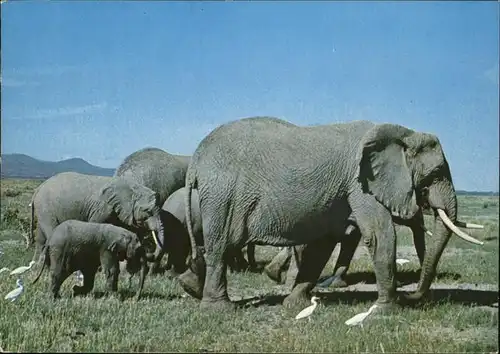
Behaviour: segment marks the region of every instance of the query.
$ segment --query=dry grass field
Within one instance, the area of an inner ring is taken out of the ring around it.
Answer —
[[[348,327],[343,323],[350,317],[369,308],[376,298],[375,281],[371,261],[363,248],[359,247],[350,270],[349,281],[352,285],[345,289],[318,289],[320,304],[310,319],[294,320],[295,312],[283,309],[281,302],[290,289],[283,285],[277,285],[264,274],[244,273],[228,275],[230,297],[242,306],[234,313],[204,313],[199,310],[198,301],[184,294],[177,282],[161,276],[147,277],[143,297],[138,303],[132,299],[137,283],[129,290],[124,276],[119,283],[120,297],[102,296],[104,277],[98,274],[93,294],[83,298],[70,298],[70,290],[75,279],[70,278],[63,284],[62,299],[54,303],[48,294],[48,271],[38,283],[32,286],[33,272],[22,275],[26,291],[14,302],[3,300],[4,295],[15,287],[16,277],[5,272],[0,274],[0,346],[5,351],[41,352],[48,351],[107,352],[127,351],[142,352],[166,351],[175,352],[250,352],[404,352],[408,353],[443,352],[498,352],[498,308],[492,305],[498,301],[499,244],[499,197],[459,196],[459,214],[462,220],[484,224],[485,230],[469,230],[473,236],[485,242],[484,246],[471,245],[453,236],[440,261],[438,272],[430,298],[416,307],[399,309],[394,315],[379,318],[361,327]],[[0,267],[14,268],[29,263],[34,250],[25,248],[23,233],[29,232],[29,203],[32,192],[40,182],[28,180],[2,180],[1,189]],[[411,262],[399,267],[398,279],[407,285],[401,290],[413,288],[418,278],[418,262],[409,230],[401,226],[398,230],[397,256],[407,258]],[[257,261],[269,261],[278,250],[272,247],[257,247]],[[332,270],[335,252],[325,271]]]

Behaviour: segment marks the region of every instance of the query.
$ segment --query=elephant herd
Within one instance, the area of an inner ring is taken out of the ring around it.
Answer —
[[[306,302],[335,246],[339,241],[341,250],[334,270],[339,287],[361,239],[373,259],[378,292],[377,309],[384,310],[396,305],[396,243],[395,224],[410,226],[421,267],[420,279],[415,293],[406,296],[417,301],[428,292],[442,253],[452,233],[472,243],[483,244],[456,227],[475,227],[457,220],[457,200],[450,169],[439,141],[435,135],[415,131],[396,124],[379,124],[363,121],[311,126],[299,126],[274,117],[249,117],[220,125],[201,141],[192,156],[173,155],[156,148],[145,148],[126,157],[112,177],[91,176],[70,172],[61,173],[48,179],[35,190],[31,201],[32,223],[28,245],[36,245],[33,261],[51,264],[53,296],[69,271],[85,268],[83,289],[74,289],[74,293],[87,293],[92,288],[98,260],[87,266],[84,260],[99,259],[108,280],[107,290],[115,292],[119,261],[126,260],[131,275],[141,269],[141,289],[150,264],[155,274],[164,270],[177,279],[187,293],[200,300],[202,308],[233,308],[227,293],[227,267],[236,271],[255,268],[255,245],[284,247],[265,268],[266,275],[278,282],[283,282],[283,273],[291,262],[296,272],[291,293],[283,300],[286,306],[302,305]],[[120,229],[137,235],[139,241],[130,249],[130,237],[123,247],[109,248],[108,234],[120,234]],[[433,233],[425,228],[423,213],[434,215],[435,220]],[[112,224],[115,230],[99,228],[95,224]],[[162,257],[167,254],[167,265],[162,268]],[[78,225],[63,225],[72,220],[80,221]],[[246,245],[248,262],[241,251]],[[105,236],[91,238],[91,232]],[[37,219],[36,235],[32,232]],[[58,235],[58,243],[51,239]]]

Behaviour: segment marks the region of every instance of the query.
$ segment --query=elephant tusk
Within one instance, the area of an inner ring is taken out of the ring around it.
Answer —
[[[479,224],[469,223],[464,222],[460,221],[457,220],[456,225],[456,226],[471,229],[484,229],[484,226]]]
[[[154,230],[150,231],[152,232],[153,239],[155,243],[158,248],[161,248],[159,244],[159,242],[157,238],[157,236]]]
[[[440,217],[446,226],[453,232],[458,236],[467,241],[476,244],[480,245],[484,245],[484,242],[482,242],[476,239],[462,231],[456,226],[454,224],[449,218],[446,214],[444,210],[440,209],[436,209]]]

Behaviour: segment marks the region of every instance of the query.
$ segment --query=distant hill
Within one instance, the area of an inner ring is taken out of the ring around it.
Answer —
[[[108,168],[104,168],[92,165],[86,161],[80,158],[72,158],[56,162],[39,160],[24,154],[3,154],[1,162],[1,178],[16,178],[39,179],[46,179],[58,173],[65,172],[75,172],[92,175],[107,176],[113,176],[115,169]]]

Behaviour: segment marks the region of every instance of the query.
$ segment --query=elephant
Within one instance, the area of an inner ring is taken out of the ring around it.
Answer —
[[[408,221],[424,208],[431,208],[435,217],[434,237],[425,254],[419,283],[416,292],[406,295],[407,299],[419,300],[427,293],[435,276],[437,264],[452,232],[472,243],[483,244],[456,228],[457,212],[457,200],[449,166],[438,138],[433,134],[415,131],[396,124],[380,124],[364,120],[313,126],[299,126],[274,117],[249,117],[222,124],[211,132],[200,142],[193,155],[186,176],[186,221],[192,249],[192,260],[188,269],[178,277],[180,284],[188,294],[201,300],[201,308],[234,308],[227,294],[226,254],[248,243],[277,246],[293,246],[304,245],[297,276],[291,292],[283,301],[285,307],[305,305],[332,251],[345,232],[347,219],[355,219],[365,243],[370,249],[376,277],[378,295],[376,311],[387,311],[397,306],[395,274],[396,239],[392,215]],[[204,248],[196,246],[191,225],[191,196],[193,188],[198,188],[202,221]]]
[[[33,240],[33,221],[36,215],[37,221],[36,246],[33,261],[39,260],[40,253],[45,243],[51,236],[56,226],[67,220],[76,220],[100,223],[108,223],[128,229],[137,234],[143,235],[147,229],[153,233],[153,237],[157,243],[163,245],[164,239],[164,230],[160,215],[160,208],[157,202],[157,194],[150,189],[134,182],[127,181],[120,177],[110,177],[87,175],[74,172],[64,172],[56,175],[43,182],[34,192],[31,202],[31,236]]]
[[[55,228],[51,237],[44,247],[44,262],[32,284],[36,283],[40,277],[46,265],[50,267],[51,275],[51,289],[54,300],[60,297],[60,288],[65,279],[69,277],[75,271],[80,270],[84,277],[83,286],[73,286],[73,295],[86,295],[93,289],[96,272],[101,264],[106,276],[106,291],[111,292],[117,292],[118,275],[120,271],[118,262],[126,260],[133,264],[142,264],[140,283],[136,298],[140,297],[148,270],[145,251],[137,235],[123,228],[111,224],[87,222],[76,220],[66,220]]]
[[[182,187],[170,195],[163,205],[161,212],[162,221],[165,226],[165,242],[164,247],[155,253],[155,267],[159,270],[159,265],[165,253],[169,253],[166,268],[171,277],[175,277],[185,271],[191,250],[189,237],[186,226],[185,199],[186,188]],[[255,260],[255,245],[251,244],[247,246],[247,251],[248,263],[245,259],[240,249],[228,258],[228,263],[232,271],[238,272],[248,269],[255,270],[257,267]],[[197,190],[192,190],[191,203],[192,227],[197,244],[203,244],[202,223],[199,205],[199,199]]]
[[[162,206],[170,195],[180,188],[184,186],[186,173],[191,157],[183,155],[173,155],[159,148],[147,147],[134,152],[126,157],[117,168],[114,175],[116,177],[121,177],[125,179],[142,185],[152,190],[158,194],[158,200],[159,206]],[[151,269],[151,273],[155,273],[159,272],[159,262],[155,262]],[[160,247],[157,247],[156,254],[160,254]]]

